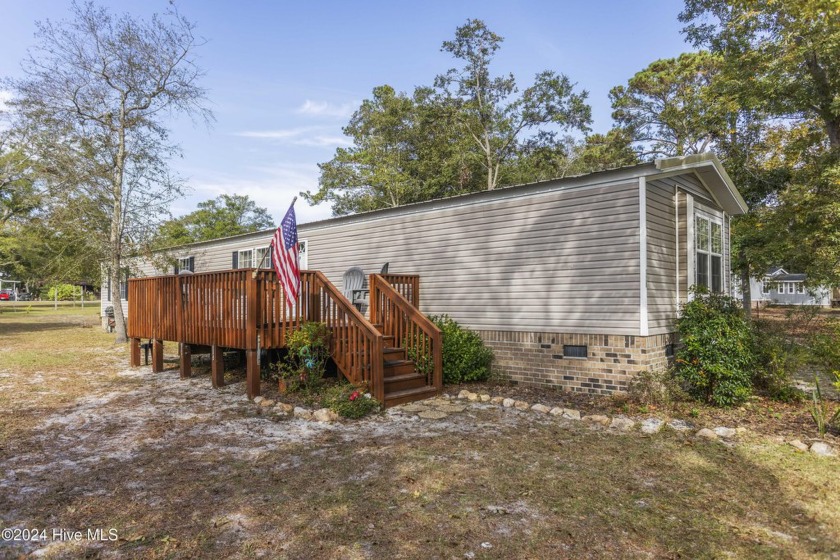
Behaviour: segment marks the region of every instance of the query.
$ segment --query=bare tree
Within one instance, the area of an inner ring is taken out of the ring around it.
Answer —
[[[116,320],[117,342],[126,341],[125,319],[121,307],[120,282],[124,275],[125,259],[161,217],[168,217],[168,204],[181,193],[181,185],[171,177],[166,163],[179,149],[170,142],[166,120],[176,114],[187,114],[208,123],[214,118],[205,105],[207,91],[198,84],[203,73],[190,55],[202,42],[194,36],[195,25],[173,9],[144,21],[126,14],[117,16],[91,2],[72,4],[72,19],[55,23],[48,20],[37,24],[37,44],[23,64],[25,78],[6,82],[15,95],[10,104],[20,128],[26,130],[42,166],[50,171],[67,196],[86,202],[78,206],[81,213],[89,213],[89,222],[100,224],[102,258],[110,279],[110,292]]]

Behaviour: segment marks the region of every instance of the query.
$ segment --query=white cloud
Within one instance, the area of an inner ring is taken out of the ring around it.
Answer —
[[[278,163],[274,165],[248,169],[248,178],[233,175],[221,176],[195,176],[188,182],[193,190],[192,196],[184,200],[173,209],[174,213],[181,215],[193,211],[199,202],[225,194],[247,195],[260,206],[267,208],[278,224],[292,200],[302,191],[318,189],[318,169],[315,165],[292,163]],[[327,218],[332,215],[328,203],[310,207],[306,202],[299,198],[295,206],[298,222],[303,223]]]
[[[322,117],[343,118],[350,117],[359,104],[352,101],[341,104],[335,104],[325,101],[319,101],[307,99],[296,111],[299,114]]]
[[[324,127],[303,127],[258,131],[244,131],[235,133],[236,136],[264,139],[273,139],[282,140],[295,138],[308,133],[324,130]]]
[[[346,137],[342,136],[315,136],[313,137],[300,139],[294,142],[296,144],[306,146],[328,147],[335,146],[350,146],[354,143]]]
[[[303,127],[258,131],[244,131],[235,133],[236,136],[248,138],[273,140],[290,143],[295,145],[317,147],[349,146],[353,143],[346,137],[330,133],[334,132],[334,127],[330,126],[308,126]]]

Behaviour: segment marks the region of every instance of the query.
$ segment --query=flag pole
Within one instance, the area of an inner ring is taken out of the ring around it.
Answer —
[[[260,262],[257,266],[252,273],[252,278],[256,278],[257,274],[257,271],[261,268],[265,261],[267,256],[272,252],[269,246],[269,251],[265,252]],[[297,200],[297,196],[295,196],[290,204],[290,208],[292,208]]]

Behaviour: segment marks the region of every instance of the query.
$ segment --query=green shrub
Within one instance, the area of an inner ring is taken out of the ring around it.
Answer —
[[[290,392],[303,391],[314,391],[322,384],[327,362],[329,358],[329,330],[324,323],[312,322],[302,323],[301,328],[290,333],[286,339],[287,355],[276,366],[279,377],[286,381],[286,390]]]
[[[327,389],[322,400],[322,404],[339,415],[346,418],[361,418],[373,412],[380,410],[380,403],[372,397],[365,387],[358,387],[351,384],[343,383]]]
[[[828,320],[822,332],[818,333],[812,338],[811,343],[814,358],[819,368],[835,379],[835,386],[840,390],[840,321],[834,318]]]
[[[805,363],[807,355],[804,347],[798,343],[791,333],[797,332],[797,322],[793,316],[789,316],[785,322],[766,320],[753,320],[753,351],[755,363],[752,379],[754,387],[765,390],[771,398],[784,402],[792,402],[804,399],[804,394],[793,386],[793,376]]]
[[[681,344],[676,356],[676,376],[683,381],[689,394],[717,406],[730,406],[739,404],[751,395],[751,371],[754,361],[751,327],[744,316],[739,302],[727,296],[696,291],[694,299],[683,306],[682,313],[676,324]]]
[[[57,299],[60,301],[69,301],[74,299],[78,296],[79,292],[78,288],[70,284],[59,284],[49,287],[47,294],[47,299],[51,301]],[[56,299],[56,291],[58,295]]]
[[[812,400],[809,407],[809,411],[816,425],[820,438],[824,437],[830,427],[840,423],[840,409],[835,410],[832,414],[832,407],[829,401],[822,396],[819,383],[819,379],[815,376],[814,378],[815,388],[812,394]]]
[[[493,359],[493,351],[484,344],[478,334],[461,326],[447,315],[429,316],[437,327],[441,329],[443,341],[442,355],[444,383],[456,383],[486,380],[490,375],[490,366]]]

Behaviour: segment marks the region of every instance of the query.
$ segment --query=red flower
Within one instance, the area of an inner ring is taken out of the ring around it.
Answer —
[[[360,392],[359,391],[355,391],[349,396],[349,400],[352,401],[356,400],[360,396]]]

